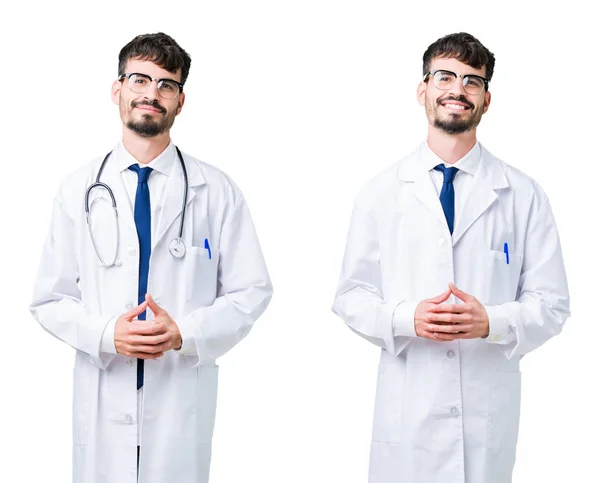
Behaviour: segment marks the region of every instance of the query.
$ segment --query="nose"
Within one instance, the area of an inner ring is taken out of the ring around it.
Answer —
[[[145,97],[149,100],[154,100],[159,98],[158,89],[158,81],[156,80],[152,80],[145,93]]]
[[[466,93],[463,86],[463,78],[458,76],[457,77],[452,87],[449,92],[458,95],[466,94]]]

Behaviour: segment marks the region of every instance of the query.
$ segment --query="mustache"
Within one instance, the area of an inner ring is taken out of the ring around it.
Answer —
[[[448,100],[452,100],[457,101],[464,103],[470,107],[468,108],[474,109],[475,105],[468,101],[466,97],[462,95],[458,96],[450,95],[446,97],[438,99],[436,102],[438,106],[443,102]]]
[[[134,101],[131,103],[131,107],[133,108],[141,105],[145,105],[149,106],[158,110],[162,113],[164,114],[166,113],[166,109],[162,106],[155,100],[151,102],[144,100],[140,101]]]

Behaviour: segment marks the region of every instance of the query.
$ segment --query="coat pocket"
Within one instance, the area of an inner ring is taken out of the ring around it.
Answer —
[[[373,429],[372,437],[373,441],[382,442],[398,442],[402,441],[402,426],[404,391],[404,376],[402,372],[402,368],[394,364],[380,364],[379,369],[375,402]]]
[[[219,252],[217,249],[208,250],[204,248],[196,247],[190,247],[186,256],[191,259],[186,261],[186,291],[189,308],[193,310],[198,307],[211,305],[216,297],[217,291]]]
[[[491,250],[488,253],[487,264],[485,300],[481,302],[487,305],[498,305],[504,303],[516,301],[517,296],[521,270],[523,259],[522,255],[515,253],[509,253],[508,262],[506,252]]]
[[[521,379],[521,372],[498,372],[494,374],[494,381],[490,393],[488,416],[488,447],[492,449],[514,449],[516,446],[518,434],[520,411]]]

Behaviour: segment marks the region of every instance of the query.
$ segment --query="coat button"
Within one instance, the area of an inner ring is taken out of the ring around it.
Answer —
[[[133,360],[131,359],[127,359],[126,363],[128,366],[132,366],[133,364]]]
[[[452,407],[450,410],[450,414],[454,417],[458,416],[459,415],[459,411],[456,407]]]
[[[132,256],[136,254],[136,248],[132,246],[130,247],[128,247],[128,254]]]
[[[131,303],[127,303],[125,306],[125,308],[129,310],[133,308],[133,304]]]
[[[447,352],[447,356],[448,358],[452,358],[455,357],[455,351],[453,350],[448,350]]]
[[[128,424],[132,424],[133,420],[132,416],[130,415],[126,415],[125,418],[126,423]]]

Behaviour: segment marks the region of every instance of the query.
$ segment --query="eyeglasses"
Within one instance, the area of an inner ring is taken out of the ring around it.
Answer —
[[[142,94],[146,92],[153,81],[157,81],[157,89],[160,96],[166,99],[171,99],[176,97],[178,93],[183,90],[183,84],[182,84],[170,79],[159,79],[153,78],[145,74],[137,73],[126,73],[120,75],[118,79],[120,81],[126,78],[128,79],[128,86],[131,91],[138,94]]]
[[[458,75],[453,72],[445,70],[437,70],[428,72],[423,79],[425,82],[430,74],[433,78],[434,84],[436,88],[446,91],[452,89],[458,77],[462,77],[462,85],[466,93],[474,95],[480,94],[485,88],[486,92],[489,84],[489,80],[483,77],[471,74],[465,75]]]

